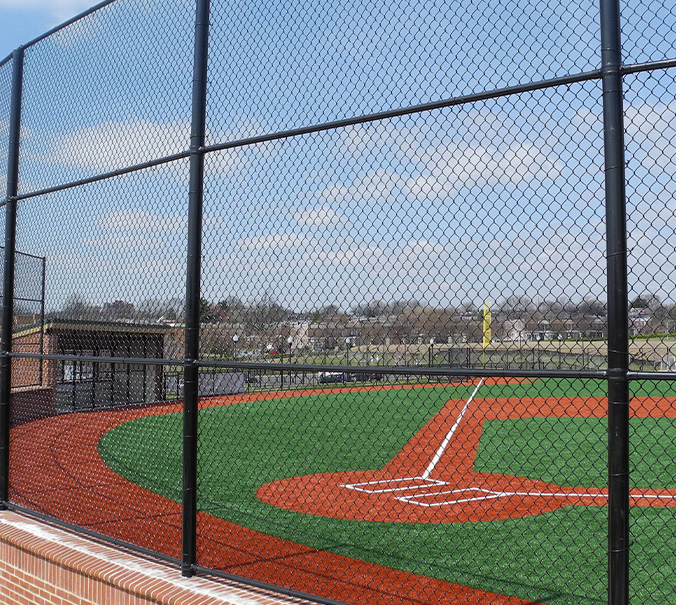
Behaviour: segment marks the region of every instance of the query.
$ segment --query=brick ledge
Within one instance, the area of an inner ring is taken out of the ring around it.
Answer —
[[[19,568],[26,567],[26,558],[19,555],[25,553],[42,561],[42,565],[31,564],[32,570],[21,569],[19,575],[30,574],[39,585],[64,583],[68,586],[58,586],[59,592],[66,591],[75,597],[74,602],[97,603],[96,594],[110,594],[110,589],[124,595],[124,602],[169,605],[267,605],[311,604],[310,602],[216,579],[182,577],[178,569],[138,556],[43,523],[11,511],[0,511],[0,549],[13,548],[20,551],[15,560]],[[47,573],[50,565],[59,567],[63,573]],[[5,569],[11,562],[10,558],[3,557]],[[79,575],[75,582],[67,573]],[[43,576],[52,575],[51,579]]]

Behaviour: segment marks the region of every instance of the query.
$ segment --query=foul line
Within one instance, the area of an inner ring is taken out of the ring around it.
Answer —
[[[479,389],[485,380],[482,378],[477,385],[469,398],[465,403],[459,415],[438,449],[424,473],[421,476],[396,478],[341,485],[343,487],[354,490],[369,493],[382,493],[412,490],[427,486],[438,486],[447,485],[446,482],[429,478],[436,466],[443,455],[469,406],[475,397]],[[397,487],[374,489],[366,486],[378,485],[380,484],[393,484],[405,485],[402,487]],[[406,487],[406,483],[418,482],[423,481],[426,485],[414,485]]]
[[[477,385],[472,394],[465,404],[461,412],[447,435],[427,468],[421,477],[421,479],[427,480],[435,468],[435,467],[441,458],[449,443],[454,433],[457,429],[462,419],[470,404],[473,400],[484,381],[483,377]]]

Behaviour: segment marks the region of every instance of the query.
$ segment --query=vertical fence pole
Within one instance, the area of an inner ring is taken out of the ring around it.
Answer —
[[[621,59],[620,9],[618,0],[600,0],[604,135],[606,205],[608,320],[608,462],[609,488],[608,527],[608,600],[610,605],[627,605],[629,601],[629,385],[627,376],[629,356],[628,349],[628,297],[624,137]]]
[[[199,351],[202,218],[204,171],[204,154],[202,150],[205,140],[208,43],[210,0],[197,0],[196,7],[192,101],[192,117],[190,151],[190,167],[187,272],[186,290],[184,396],[183,431],[183,511],[182,534],[182,575],[188,577],[194,574],[193,566],[196,562],[197,470],[198,386],[199,373],[197,363]]]
[[[46,257],[42,257],[41,270],[42,270],[41,289],[41,300],[40,323],[40,355],[44,355],[44,342],[45,320],[45,307],[46,285]],[[40,386],[43,386],[44,365],[44,359],[40,359],[39,374],[39,382]]]
[[[24,53],[23,48],[15,50],[12,57],[13,65],[8,154],[8,167],[6,189],[4,262],[2,316],[0,340],[0,506],[5,507],[9,496],[9,464],[10,418],[11,367],[11,358],[7,355],[11,352],[14,308],[14,293],[16,226],[16,213],[17,203],[15,198],[18,192],[21,113]]]

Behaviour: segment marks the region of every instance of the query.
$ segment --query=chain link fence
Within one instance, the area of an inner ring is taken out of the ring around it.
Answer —
[[[0,167],[5,239],[0,387],[0,495],[7,505],[180,564],[184,574],[209,573],[324,603],[530,603],[577,604],[676,603],[674,422],[676,399],[676,285],[674,278],[676,12],[651,0],[622,5],[593,3],[487,2],[261,2],[113,0],[26,45],[0,64]]]

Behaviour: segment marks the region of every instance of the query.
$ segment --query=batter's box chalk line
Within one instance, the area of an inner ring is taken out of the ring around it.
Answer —
[[[427,467],[421,476],[395,478],[347,484],[342,484],[340,487],[372,494],[378,494],[430,488],[451,485],[447,482],[434,479],[430,477],[436,466],[447,449],[467,410],[477,394],[484,381],[483,377],[478,383],[449,430],[442,441]]]
[[[428,478],[422,477],[408,477],[369,481],[349,484],[342,484],[341,487],[366,493],[375,494],[413,490],[417,490],[427,487],[437,487],[449,484],[443,481]]]
[[[432,478],[431,476],[443,455],[447,452],[452,439],[484,381],[482,378],[478,383],[460,411],[457,417],[434,453],[425,470],[419,476],[405,477],[394,477],[383,479],[341,484],[340,487],[372,495],[387,494],[392,498],[404,503],[422,507],[438,507],[505,498],[519,497],[523,498],[527,497],[536,498],[589,499],[608,498],[607,493],[599,491],[590,491],[578,488],[574,491],[504,490],[489,489],[473,485],[461,485]],[[654,494],[651,490],[631,489],[630,496],[636,498],[644,498],[655,501],[676,501],[676,494]]]
[[[408,496],[396,497],[397,500],[408,503],[426,507],[434,507],[458,504],[469,502],[474,502],[514,495],[512,493],[495,491],[476,487],[465,487],[456,489],[442,491],[430,492]],[[435,498],[446,495],[451,496],[440,501],[430,502],[425,502],[424,499],[429,498]]]

